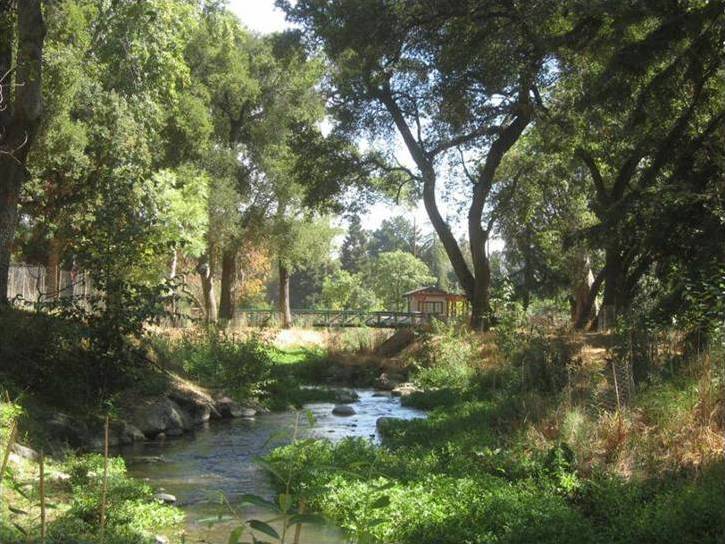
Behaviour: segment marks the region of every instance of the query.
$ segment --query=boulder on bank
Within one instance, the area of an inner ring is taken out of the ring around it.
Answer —
[[[216,401],[216,408],[220,415],[224,418],[235,418],[242,417],[242,407],[235,401],[228,397],[223,397]]]
[[[387,391],[392,391],[400,383],[386,373],[383,373],[375,380],[374,385],[375,388]]]
[[[11,451],[19,457],[19,458],[31,461],[37,461],[39,458],[39,454],[34,450],[28,447],[22,445],[16,442],[11,445]]]
[[[173,495],[166,493],[160,492],[162,493],[157,493],[154,495],[154,499],[166,504],[173,504],[177,502],[177,498]]]
[[[376,421],[376,427],[379,432],[384,432],[385,428],[390,426],[391,424],[395,424],[395,422],[401,421],[401,418],[394,417],[388,416],[379,417]]]
[[[193,425],[201,425],[207,422],[212,418],[220,419],[221,415],[218,411],[217,406],[213,399],[208,394],[193,390],[178,388],[169,393],[169,398],[180,406],[188,415]]]
[[[332,414],[339,416],[352,416],[356,414],[356,413],[353,407],[347,404],[338,404],[333,407]]]
[[[392,396],[399,397],[406,397],[413,393],[422,391],[422,390],[410,382],[406,382],[399,385],[394,388],[391,392]]]
[[[77,448],[84,446],[88,440],[88,428],[82,421],[78,421],[63,413],[57,412],[46,422],[46,429],[49,437],[52,441],[67,444],[72,447]]]
[[[153,438],[162,433],[172,436],[176,436],[192,428],[193,424],[191,417],[176,403],[170,399],[166,398],[156,400],[144,403],[136,408],[132,419],[133,423],[147,438]]]

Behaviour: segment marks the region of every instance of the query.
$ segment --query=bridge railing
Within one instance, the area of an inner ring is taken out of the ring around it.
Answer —
[[[293,325],[298,326],[329,328],[357,327],[396,328],[420,327],[428,324],[434,316],[420,312],[406,312],[384,311],[369,312],[352,310],[331,310],[291,309]],[[263,327],[272,327],[278,325],[281,321],[279,311],[271,309],[250,309],[244,308],[237,311],[238,317],[245,325]]]

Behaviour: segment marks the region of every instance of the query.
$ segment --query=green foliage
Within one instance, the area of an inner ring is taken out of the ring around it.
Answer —
[[[154,536],[163,530],[176,527],[183,519],[181,512],[175,508],[161,504],[153,499],[153,491],[149,486],[128,477],[123,460],[119,458],[111,458],[109,464],[106,542],[113,543],[146,544],[153,541]],[[68,483],[72,494],[70,508],[50,525],[48,532],[48,542],[59,543],[67,542],[69,538],[75,540],[97,542],[99,535],[99,520],[104,460],[99,454],[80,457],[71,457],[65,464],[64,468],[71,477]]]
[[[403,310],[406,302],[402,295],[407,291],[434,284],[436,281],[425,263],[410,253],[398,250],[391,252],[381,253],[374,261],[370,262],[363,274],[365,284],[370,286],[380,300],[384,308],[388,310]]]
[[[335,272],[331,275],[326,277],[323,281],[319,304],[322,309],[345,310],[355,310],[370,311],[378,309],[380,305],[379,301],[374,291],[365,285],[365,279],[362,274],[351,273],[343,269]]]
[[[259,396],[264,393],[272,378],[272,368],[274,364],[271,347],[258,336],[240,337],[221,329],[211,327],[187,330],[178,339],[168,340],[158,336],[153,343],[162,358],[170,364],[177,365],[194,380],[210,386],[221,387],[242,399]]]
[[[140,358],[140,354],[131,344],[118,351],[108,352],[99,344],[98,335],[106,335],[106,331],[95,329],[102,326],[99,322],[90,320],[86,322],[71,318],[9,309],[0,310],[0,357],[4,362],[0,372],[3,383],[19,392],[24,390],[43,402],[74,413],[78,411],[82,413],[89,407],[98,407],[105,400],[122,389],[131,385],[142,374],[149,381],[154,374]]]
[[[441,388],[458,389],[463,389],[467,387],[473,375],[477,356],[475,339],[458,333],[455,327],[440,324],[435,328],[433,333],[426,336],[422,351],[423,357],[413,362],[415,369],[413,380],[421,387],[425,389]]]

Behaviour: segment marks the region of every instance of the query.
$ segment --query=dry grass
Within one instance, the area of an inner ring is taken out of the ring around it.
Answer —
[[[607,345],[610,340],[600,335],[582,335],[571,340],[579,346],[571,362],[570,394],[562,397],[557,405],[550,405],[546,416],[537,421],[534,417],[525,432],[526,441],[533,450],[545,451],[558,441],[565,441],[576,454],[579,472],[586,476],[597,470],[606,470],[627,478],[679,470],[697,471],[725,455],[725,394],[715,368],[724,362],[708,355],[688,364],[684,377],[657,385],[651,385],[639,392],[630,406],[620,410],[607,409],[597,400],[603,398],[611,387],[606,378],[611,353]],[[656,352],[672,355],[673,347],[667,346]]]

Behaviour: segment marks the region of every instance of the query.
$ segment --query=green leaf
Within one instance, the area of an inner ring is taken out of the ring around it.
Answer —
[[[29,513],[28,512],[14,507],[9,505],[8,504],[8,509],[13,513],[21,515],[26,515]]]
[[[277,512],[281,512],[279,508],[276,504],[257,495],[251,494],[245,494],[240,497],[240,504],[251,504],[259,507]]]
[[[268,524],[259,520],[251,520],[247,522],[251,528],[275,539],[279,540],[280,537],[276,530]]]
[[[279,505],[282,512],[289,512],[292,505],[292,498],[290,494],[283,493],[279,495],[278,500]]]

